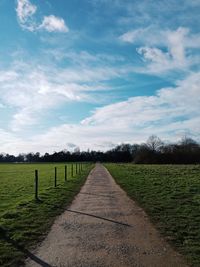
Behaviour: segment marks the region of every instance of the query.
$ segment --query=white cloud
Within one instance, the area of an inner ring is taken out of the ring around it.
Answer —
[[[108,65],[112,64],[121,63],[126,61],[124,57],[118,54],[114,54],[98,53],[88,53],[90,52],[84,50],[82,51],[76,52],[72,50],[66,49],[47,49],[43,52],[49,56],[47,57],[52,56],[57,61],[66,60],[66,59],[77,66],[93,65],[93,66],[99,64],[103,65],[104,64]]]
[[[52,65],[46,66],[38,65],[34,63],[29,63],[15,62],[9,70],[0,72],[0,83],[1,93],[0,98],[2,105],[11,107],[15,112],[11,121],[7,122],[13,131],[22,131],[40,123],[51,110],[65,105],[69,102],[89,102],[94,104],[95,101],[102,104],[107,95],[102,93],[103,91],[107,92],[111,88],[106,84],[112,79],[121,77],[131,71],[124,66],[119,69],[116,67],[111,67],[87,66],[83,69],[74,67],[60,69]],[[123,135],[128,141],[134,128],[136,132],[141,128],[154,126],[157,123],[166,121],[170,118],[169,113],[175,119],[173,116],[190,116],[192,111],[198,113],[200,73],[197,73],[177,84],[176,88],[166,88],[159,90],[156,96],[144,96],[131,98],[127,101],[118,103],[113,105],[109,105],[95,111],[92,116],[83,120],[80,126],[74,125],[78,132],[86,128],[96,132],[95,127],[99,128],[100,133],[103,124],[106,131],[117,131],[114,135],[119,137],[112,142],[118,143]],[[157,49],[140,49],[147,61],[151,60],[152,64],[166,67],[168,63],[170,65],[171,56]],[[94,97],[101,91],[100,97]],[[127,135],[123,134],[127,129]],[[108,142],[112,141],[110,137]],[[75,143],[72,139],[70,142]]]
[[[134,43],[138,40],[139,36],[143,35],[146,30],[146,29],[139,28],[141,29],[137,29],[135,30],[129,31],[121,35],[119,38],[121,41],[130,43]]]
[[[175,70],[183,70],[181,71],[189,70],[191,66],[196,66],[199,59],[194,58],[196,57],[187,51],[190,49],[200,49],[200,34],[192,34],[188,28],[180,27],[173,31],[168,29],[161,30],[160,28],[153,26],[148,26],[150,27],[136,29],[125,33],[119,37],[120,40],[127,43],[130,43],[136,46],[140,46],[136,50],[143,58],[147,64],[145,68],[140,69],[140,71],[151,73],[159,73]]]
[[[44,16],[41,24],[39,24],[34,16],[37,10],[37,6],[32,4],[29,0],[17,0],[17,6],[16,10],[19,23],[21,27],[27,30],[32,31],[45,30],[49,32],[68,32],[69,30],[65,23],[64,19],[53,15],[48,16]]]
[[[175,30],[171,30],[168,28],[164,28],[164,29],[154,25],[153,25],[146,27],[142,28],[138,28],[128,31],[118,37],[123,42],[133,44],[138,46],[139,45],[144,45],[162,47],[169,47],[169,48],[173,47],[177,45],[179,46],[182,45],[186,48],[200,48],[200,34],[196,33],[191,33],[190,29],[185,27],[179,27]]]
[[[12,71],[0,71],[0,83],[2,82],[6,82],[11,81],[16,79],[18,75],[16,72],[11,70]]]
[[[127,43],[139,45],[137,44],[144,44],[148,43],[148,45],[152,45],[159,44],[163,43],[163,31],[161,31],[158,27],[152,26],[148,26],[150,27],[139,28],[131,30],[119,36],[119,40],[120,40]]]
[[[125,70],[111,67],[104,68],[99,66],[93,67],[85,65],[84,69],[75,67],[63,68],[61,69],[53,65],[39,65],[36,63],[17,61],[12,63],[10,69],[2,71],[0,71],[0,86],[1,90],[0,101],[3,105],[10,107],[15,111],[11,121],[7,122],[7,123],[13,131],[21,131],[39,123],[44,119],[49,110],[61,107],[70,102],[78,102],[101,103],[107,101],[107,96],[102,97],[100,98],[95,96],[101,92],[110,90],[110,86],[105,83],[111,79],[119,78]]]
[[[170,60],[171,60],[170,55],[169,53],[165,53],[161,50],[157,48],[141,47],[137,49],[137,52],[141,55],[142,55],[145,61],[150,61],[160,65],[164,65],[165,69],[169,64]]]
[[[37,120],[34,116],[34,112],[31,110],[29,110],[25,108],[21,110],[18,113],[14,114],[13,119],[11,123],[11,127],[13,131],[19,131],[23,126],[29,127],[35,124],[36,124]]]
[[[16,10],[19,22],[22,27],[28,30],[33,31],[34,31],[35,27],[35,23],[33,22],[32,17],[36,12],[37,11],[37,7],[34,5],[28,0],[18,0],[17,2],[17,6]]]
[[[173,60],[177,62],[180,66],[180,67],[184,67],[186,63],[185,53],[186,39],[187,34],[188,36],[189,30],[190,29],[184,28],[179,28],[175,31],[168,31],[167,34],[168,47],[169,51],[172,56]]]
[[[191,75],[186,79],[177,83],[176,88],[166,88],[159,90],[155,96],[147,96],[133,97],[126,101],[106,106],[96,110],[92,116],[82,121],[82,125],[88,127],[103,127],[107,135],[112,132],[116,132],[116,134],[121,133],[120,138],[124,141],[128,139],[131,140],[145,140],[148,135],[155,134],[161,135],[161,137],[172,138],[170,131],[176,136],[176,133],[189,131],[190,132],[199,138],[199,133],[200,127],[198,121],[200,121],[200,113],[199,109],[200,103],[200,73],[196,73]],[[120,141],[115,139],[115,142]]]
[[[18,4],[16,10],[18,17],[21,23],[25,23],[29,17],[33,16],[35,13],[37,9],[37,7],[35,5],[31,4],[29,0],[18,0]]]
[[[190,63],[191,62],[186,63],[186,60],[184,54],[184,50],[181,52],[176,50],[176,48],[172,47],[172,52],[164,52],[160,49],[156,48],[145,47],[141,47],[137,49],[136,50],[140,56],[141,55],[144,62],[147,63],[145,67],[137,70],[145,73],[158,74],[169,71],[174,70],[178,70],[185,71]]]
[[[21,143],[22,141],[21,139],[16,137],[13,133],[9,133],[9,132],[4,130],[0,128],[0,146],[1,148],[0,153],[4,152],[7,153],[16,153],[17,155],[18,151],[14,151],[15,149],[13,151],[12,145],[16,143],[17,145],[17,142]]]
[[[38,28],[39,29],[44,29],[48,31],[49,32],[68,32],[69,30],[65,23],[64,19],[57,17],[53,16],[55,15],[49,15],[51,16],[46,16],[43,18],[43,22],[42,23]]]
[[[149,25],[152,23],[155,25],[160,25],[163,29],[163,27],[174,28],[174,26],[183,25],[187,25],[188,27],[192,27],[198,25],[200,20],[199,13],[199,7],[200,3],[199,0],[190,1],[186,0],[181,0],[181,3],[173,0],[161,0],[163,1],[158,0],[138,1],[126,0],[122,1],[106,0],[107,8],[109,7],[112,11],[116,8],[123,11],[124,16],[120,16],[118,23],[122,26],[127,26],[134,25],[138,27]]]
[[[58,151],[67,148],[71,149],[68,144],[75,144],[82,149],[96,149],[102,150],[109,149],[114,144],[118,144],[122,142],[142,142],[148,138],[151,134],[156,134],[165,140],[178,141],[184,134],[188,134],[192,137],[200,141],[199,131],[200,133],[200,112],[199,108],[200,104],[200,73],[190,74],[185,80],[177,82],[175,87],[159,89],[156,95],[146,96],[132,97],[125,101],[112,104],[96,109],[90,117],[84,119],[81,123],[73,124],[66,123],[62,125],[48,129],[46,133],[38,134],[33,137],[24,140],[17,138],[15,134],[9,135],[4,132],[2,137],[5,140],[1,146],[1,150],[15,153],[32,151],[49,152]],[[23,117],[19,118],[23,120],[27,118],[22,116]]]

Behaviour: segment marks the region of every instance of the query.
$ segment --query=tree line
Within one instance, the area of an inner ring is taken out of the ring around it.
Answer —
[[[191,138],[185,137],[180,141],[176,143],[171,143],[165,144],[160,138],[155,135],[151,135],[145,143],[139,144],[123,144],[119,145],[112,149],[105,152],[97,151],[81,151],[77,149],[73,152],[65,150],[59,152],[55,152],[51,154],[47,153],[42,155],[38,152],[36,153],[20,154],[17,156],[2,153],[0,156],[0,162],[23,162],[65,162],[98,162],[96,161],[105,162],[121,162],[126,163],[131,162],[137,164],[200,164],[200,144]]]

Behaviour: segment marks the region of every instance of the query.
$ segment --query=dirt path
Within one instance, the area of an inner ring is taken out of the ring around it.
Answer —
[[[152,225],[144,211],[136,205],[116,183],[106,169],[98,163],[89,176],[84,186],[71,205],[55,222],[49,234],[43,242],[34,253],[36,257],[36,261],[28,260],[26,266],[29,267],[38,266],[55,267],[118,267],[141,267],[145,266],[152,267],[185,267],[187,266],[178,254],[172,250],[168,244],[160,237],[158,233]]]

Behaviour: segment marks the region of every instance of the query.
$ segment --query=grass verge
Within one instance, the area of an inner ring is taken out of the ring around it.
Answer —
[[[127,193],[130,197],[138,202],[140,206],[144,208],[147,213],[160,231],[172,245],[176,247],[179,252],[183,254],[188,262],[192,264],[192,266],[200,266],[200,165],[144,165],[122,164],[105,164],[105,165],[117,182]]]
[[[56,188],[50,187],[45,191],[40,194],[40,201],[30,200],[26,201],[22,201],[14,208],[4,213],[0,218],[0,267],[16,267],[23,266],[25,259],[29,253],[27,249],[34,246],[45,237],[53,222],[56,216],[62,213],[66,206],[70,204],[74,197],[80,190],[93,166],[88,164],[84,168],[81,174],[77,174],[74,178],[72,178],[65,183],[61,184]]]

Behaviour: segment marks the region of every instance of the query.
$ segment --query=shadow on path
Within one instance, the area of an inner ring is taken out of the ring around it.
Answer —
[[[43,267],[55,267],[47,263],[38,257],[33,254],[23,246],[19,244],[15,241],[10,238],[7,233],[5,229],[1,227],[0,228],[0,239],[2,239],[6,241],[6,242],[10,244],[18,250],[24,253],[25,255],[38,264]]]
[[[78,194],[92,195],[102,197],[114,198],[116,197],[108,195],[100,194],[89,193],[83,192],[79,192],[72,190],[69,189],[65,191],[76,192]]]
[[[86,213],[78,211],[72,210],[67,209],[66,211],[82,215],[84,215],[92,217],[103,220],[111,222],[117,224],[128,227],[132,227],[131,225],[121,222],[116,221],[114,220],[99,216]]]

